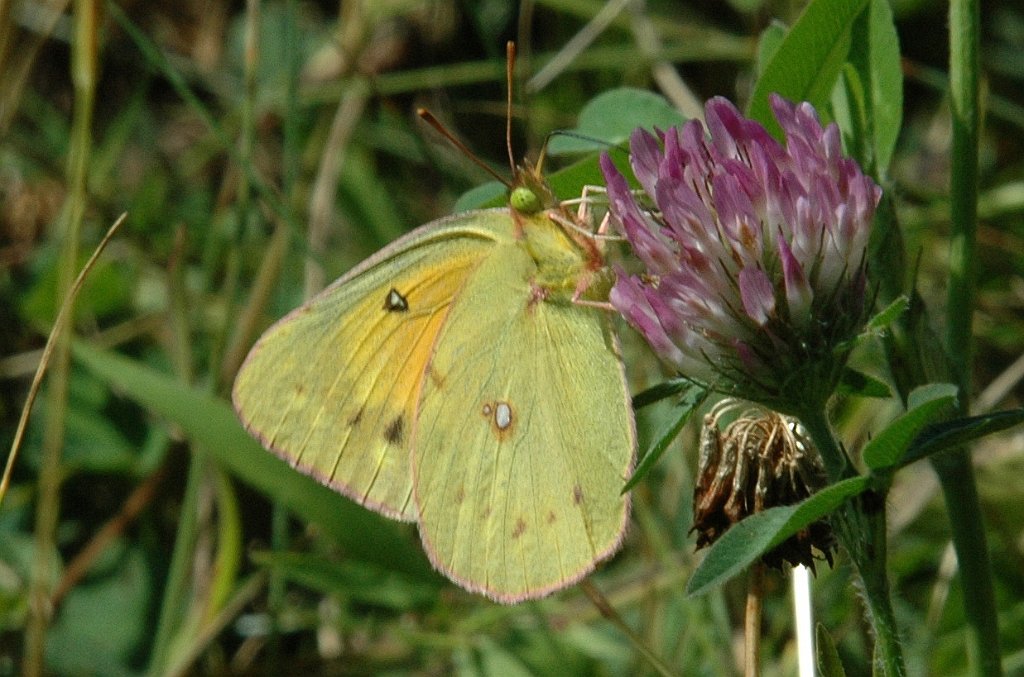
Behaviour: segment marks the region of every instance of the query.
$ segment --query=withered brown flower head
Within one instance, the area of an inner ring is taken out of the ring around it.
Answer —
[[[698,549],[714,542],[732,525],[749,515],[776,506],[790,505],[803,500],[825,485],[826,476],[818,454],[809,438],[795,419],[732,399],[720,401],[705,418],[700,437],[700,457],[694,496],[694,527]],[[824,521],[817,521],[761,556],[766,565],[781,569],[783,561],[793,565],[802,564],[815,571],[815,550],[832,566],[835,545],[830,526]],[[723,431],[718,425],[723,416],[745,408]]]

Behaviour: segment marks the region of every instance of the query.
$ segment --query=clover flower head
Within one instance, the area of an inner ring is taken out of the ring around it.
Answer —
[[[742,116],[730,102],[717,96],[706,103],[705,126],[694,120],[656,135],[640,129],[631,136],[631,165],[645,195],[637,196],[606,154],[600,159],[608,188],[610,213],[646,270],[637,275],[619,271],[609,299],[663,359],[687,375],[706,381],[717,389],[790,412],[797,399],[811,397],[820,403],[833,389],[847,357],[840,347],[859,330],[865,320],[865,249],[881,189],[842,151],[839,128],[833,123],[823,127],[810,103],[793,104],[773,94],[770,105],[787,138],[781,145],[758,123]]]

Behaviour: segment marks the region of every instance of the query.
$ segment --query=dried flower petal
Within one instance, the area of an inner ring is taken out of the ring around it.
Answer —
[[[697,533],[697,547],[702,548],[712,543],[734,524],[748,516],[774,506],[792,505],[805,499],[825,485],[825,472],[819,457],[810,440],[795,419],[756,408],[742,409],[745,405],[736,400],[720,401],[705,418],[700,437],[700,457],[694,494],[694,529]],[[770,566],[781,568],[783,562],[804,565],[814,571],[816,558],[824,558],[831,567],[835,541],[827,521],[817,521],[764,554],[761,559]],[[718,425],[723,416],[737,412],[741,414],[722,431]]]

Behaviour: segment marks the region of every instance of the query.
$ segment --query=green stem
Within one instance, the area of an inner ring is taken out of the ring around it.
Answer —
[[[951,233],[946,345],[952,369],[960,390],[959,412],[962,416],[969,411],[972,365],[972,325],[974,305],[975,252],[978,182],[978,148],[980,121],[979,86],[980,9],[978,0],[951,0],[949,17],[950,35],[950,93],[952,120],[951,180],[950,197]],[[974,675],[1001,676],[998,620],[984,528],[972,465],[965,449],[932,460],[942,487],[959,566]]]
[[[194,452],[191,457],[173,550],[156,628],[154,643],[146,673],[152,677],[165,674],[172,661],[173,646],[189,601],[192,555],[198,535],[198,512],[199,490],[205,476],[206,460]]]
[[[299,14],[297,0],[286,0],[285,7],[284,36],[287,78],[286,83],[285,111],[283,123],[282,174],[283,195],[294,195],[300,170],[299,123],[300,118],[298,85],[302,65],[300,40],[298,29]],[[267,604],[272,624],[270,629],[267,654],[269,672],[281,674],[283,667],[281,638],[281,617],[286,605],[286,579],[278,567],[271,567],[269,574]],[[287,508],[279,501],[274,501],[271,519],[271,548],[274,553],[283,553],[288,549],[289,535],[289,514]],[[270,246],[273,251],[281,250],[283,257],[287,249],[287,231],[278,224],[277,231],[282,233],[283,244],[279,247]]]
[[[74,311],[73,306],[68,309],[68,331],[60,332],[54,344],[49,385],[47,414],[38,484],[35,530],[35,555],[32,567],[29,594],[29,615],[25,634],[23,675],[37,675],[45,673],[44,661],[47,629],[53,612],[51,598],[57,550],[56,535],[60,512],[60,492],[63,473],[62,456],[70,379],[70,345]],[[74,10],[71,74],[75,95],[68,167],[69,194],[64,213],[57,295],[58,300],[70,293],[78,265],[81,226],[86,212],[88,170],[92,147],[91,133],[97,76],[98,7],[92,0],[77,0]]]
[[[1003,674],[1000,658],[999,626],[986,539],[974,474],[970,458],[965,450],[933,457],[932,464],[939,478],[949,517],[952,539],[957,556],[968,635],[968,654],[971,658],[972,674],[982,677],[997,677]]]
[[[837,511],[832,521],[837,537],[855,565],[862,582],[865,601],[876,642],[876,654],[885,676],[890,677],[903,677],[906,673],[896,620],[891,603],[887,567],[886,527],[884,507],[874,508],[862,501],[858,500],[846,504]],[[799,417],[818,449],[831,482],[853,477],[856,473],[848,457],[834,435],[823,406],[810,409]]]
[[[642,637],[640,637],[618,613],[614,607],[594,584],[590,580],[585,578],[579,584],[580,588],[603,617],[613,623],[628,638],[635,648],[647,661],[656,672],[664,677],[672,677],[674,673],[669,668],[650,648]]]
[[[819,407],[808,407],[807,411],[801,412],[798,417],[816,445],[831,483],[854,477],[856,473],[848,456],[836,439],[833,433],[823,406]]]
[[[974,302],[974,269],[977,216],[979,111],[978,106],[978,54],[977,49],[979,12],[977,0],[952,0],[950,4],[950,91],[952,115],[951,184],[950,206],[952,231],[950,241],[950,278],[948,291],[947,348],[952,359],[952,367],[960,385],[968,386],[971,372],[971,330]]]

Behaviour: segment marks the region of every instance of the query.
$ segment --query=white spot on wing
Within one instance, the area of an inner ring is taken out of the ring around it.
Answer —
[[[493,402],[486,402],[482,405],[481,412],[483,416],[488,422],[493,432],[497,435],[499,439],[504,439],[510,434],[515,422],[515,417],[512,405],[508,402],[502,401],[497,401]]]
[[[499,402],[496,406],[494,414],[494,421],[499,430],[505,430],[511,425],[512,419],[512,410],[508,403],[503,402]]]

